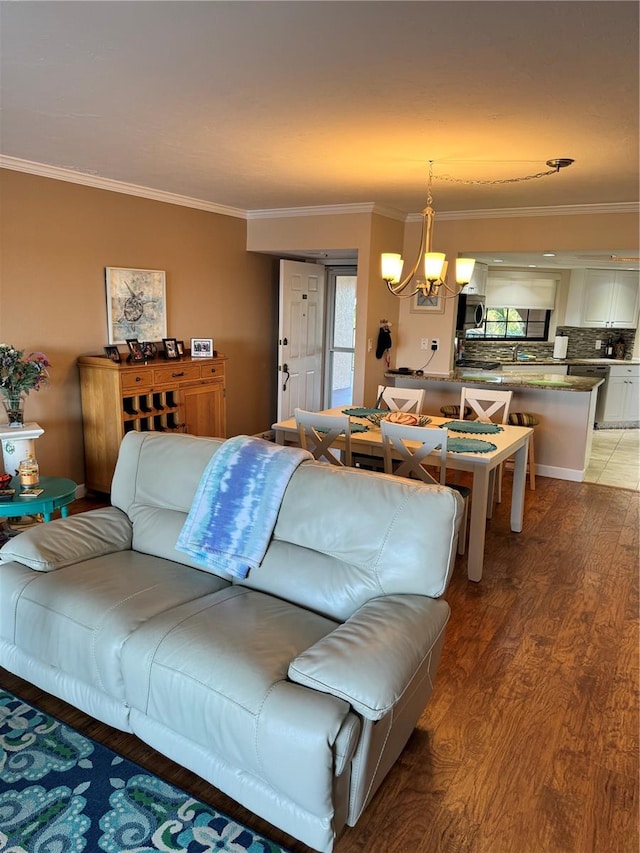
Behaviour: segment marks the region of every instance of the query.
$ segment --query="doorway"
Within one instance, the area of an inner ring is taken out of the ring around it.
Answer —
[[[327,311],[323,408],[329,408],[352,405],[353,400],[353,389],[355,348],[357,268],[353,266],[328,267],[327,266]]]

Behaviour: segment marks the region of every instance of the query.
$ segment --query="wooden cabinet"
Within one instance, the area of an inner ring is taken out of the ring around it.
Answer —
[[[611,367],[609,377],[606,384],[603,415],[602,420],[606,423],[615,423],[632,422],[637,423],[640,419],[640,365],[616,365]]]
[[[199,359],[187,358],[166,363],[156,361],[137,365],[115,363],[105,356],[83,356],[78,359],[82,404],[85,457],[85,486],[95,491],[109,492],[120,443],[124,434],[132,430],[141,431],[184,432],[203,436],[226,437],[225,356],[219,355],[213,358]]]
[[[591,327],[618,328],[636,328],[638,319],[638,300],[640,287],[638,274],[632,271],[587,270],[585,275],[581,325]]]

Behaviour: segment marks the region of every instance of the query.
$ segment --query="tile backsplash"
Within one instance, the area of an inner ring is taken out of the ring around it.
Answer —
[[[568,326],[557,327],[556,335],[567,335],[569,339],[566,359],[575,359],[604,357],[604,347],[610,337],[614,343],[621,337],[625,340],[625,359],[631,359],[633,351],[636,333],[636,329],[625,329],[587,328]],[[479,341],[465,338],[465,355],[467,359],[484,359],[509,360],[512,356],[512,345],[505,341]],[[553,358],[554,342],[522,341],[520,345],[520,352],[528,353],[540,359]],[[599,339],[602,343],[602,349],[596,350],[595,343]]]

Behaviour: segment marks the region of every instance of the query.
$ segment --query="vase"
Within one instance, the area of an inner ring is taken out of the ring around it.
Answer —
[[[6,396],[3,395],[2,399],[3,405],[7,414],[10,428],[22,428],[24,425],[24,411],[25,395],[21,392],[19,393]]]

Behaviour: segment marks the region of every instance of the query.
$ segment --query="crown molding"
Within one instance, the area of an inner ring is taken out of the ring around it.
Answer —
[[[401,211],[371,202],[347,204],[252,210],[245,210],[94,175],[4,155],[0,155],[0,167],[12,170],[130,195],[248,220],[355,214],[376,214],[407,223],[421,221],[421,214],[405,214]],[[439,221],[456,220],[511,218],[628,213],[640,214],[640,204],[636,202],[612,203],[519,208],[510,208],[436,212]]]
[[[247,210],[247,219],[289,218],[315,216],[354,214],[379,212],[374,202],[346,204],[284,208]]]
[[[437,219],[441,221],[453,220],[512,218],[555,216],[631,213],[636,214],[640,213],[640,202],[622,202],[620,203],[611,203],[518,208],[485,209],[475,210],[436,212]],[[406,222],[419,222],[423,219],[420,214],[411,214],[406,217]]]
[[[246,211],[236,208],[129,183],[123,182],[94,175],[16,158],[0,155],[0,168],[23,172],[57,180],[74,183],[114,192],[145,198],[156,201],[173,204],[234,217],[246,219]]]

